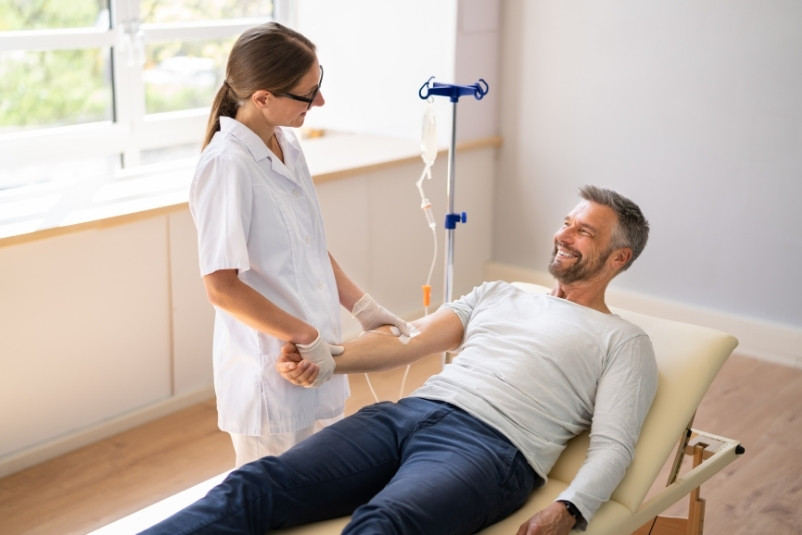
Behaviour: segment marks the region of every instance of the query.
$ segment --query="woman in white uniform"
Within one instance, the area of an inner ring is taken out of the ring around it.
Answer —
[[[278,454],[325,425],[342,417],[349,390],[346,376],[337,376],[318,388],[303,388],[286,382],[275,370],[274,364],[284,342],[293,342],[323,369],[322,384],[334,370],[332,355],[341,339],[340,304],[353,313],[366,331],[386,323],[397,326],[397,332],[410,335],[411,326],[379,305],[348,278],[327,250],[323,224],[314,186],[301,148],[290,127],[302,127],[308,109],[325,104],[320,88],[324,76],[313,45],[306,37],[277,23],[268,23],[245,31],[230,50],[225,79],[213,103],[202,154],[190,190],[190,209],[198,231],[200,267],[207,295],[216,310],[213,356],[219,427],[232,435],[237,466],[264,456]]]

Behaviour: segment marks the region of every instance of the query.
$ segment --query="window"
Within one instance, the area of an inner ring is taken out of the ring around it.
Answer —
[[[0,0],[0,193],[0,226],[13,223],[13,218],[29,212],[35,204],[27,190],[39,198],[39,211],[52,212],[53,204],[64,201],[58,191],[70,191],[135,175],[135,170],[184,157],[197,157],[205,128],[209,106],[223,79],[227,54],[236,37],[248,27],[276,18],[284,2],[265,0],[72,0],[65,2],[50,0]]]

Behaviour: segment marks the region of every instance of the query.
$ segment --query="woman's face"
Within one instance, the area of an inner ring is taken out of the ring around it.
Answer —
[[[326,103],[319,88],[321,87],[323,70],[316,59],[311,67],[298,83],[286,93],[273,93],[272,104],[269,109],[270,116],[269,121],[276,125],[298,128],[303,125],[307,112],[314,106],[321,106]]]

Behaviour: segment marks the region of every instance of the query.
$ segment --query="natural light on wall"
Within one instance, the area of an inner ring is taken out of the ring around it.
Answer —
[[[68,3],[45,0],[0,0],[0,215],[0,237],[66,224],[79,198],[91,203],[95,193],[111,182],[138,180],[145,176],[168,178],[173,170],[198,156],[211,100],[222,82],[228,51],[235,38],[246,28],[277,17],[282,3],[265,0],[72,0]],[[136,198],[139,188],[122,188]],[[171,189],[170,180],[153,180]],[[109,198],[106,190],[97,197]]]

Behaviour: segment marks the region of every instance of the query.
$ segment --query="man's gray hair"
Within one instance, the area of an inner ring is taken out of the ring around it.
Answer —
[[[626,270],[642,252],[647,242],[649,233],[649,224],[637,204],[616,192],[611,190],[588,185],[581,188],[579,194],[585,200],[610,207],[617,214],[618,224],[614,231],[610,247],[613,249],[625,247],[630,248],[632,252],[632,258],[622,267],[622,271]]]

